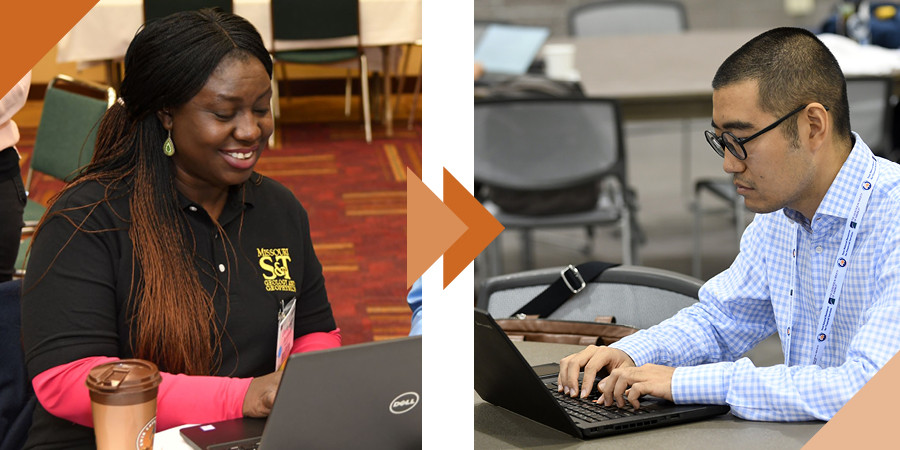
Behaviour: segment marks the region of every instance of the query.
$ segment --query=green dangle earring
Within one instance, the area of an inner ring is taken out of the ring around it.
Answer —
[[[163,152],[165,155],[170,157],[174,155],[175,151],[174,145],[171,136],[171,131],[168,131],[168,135],[166,140],[164,142],[163,148]]]

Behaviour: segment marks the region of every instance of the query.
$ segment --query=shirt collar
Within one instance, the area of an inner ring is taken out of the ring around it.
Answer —
[[[257,187],[262,180],[262,176],[254,171],[248,180],[239,185],[234,185],[229,188],[228,197],[224,208],[220,217],[220,223],[225,224],[242,211],[253,206],[254,202],[254,195]],[[200,209],[200,205],[190,200],[179,191],[178,196],[179,207],[183,210]]]
[[[849,216],[851,207],[860,181],[868,167],[872,156],[872,152],[856,132],[852,132],[855,143],[850,153],[817,209],[815,215],[826,215],[845,219]],[[793,221],[804,224],[803,216],[798,212],[789,208],[784,208],[785,215]]]

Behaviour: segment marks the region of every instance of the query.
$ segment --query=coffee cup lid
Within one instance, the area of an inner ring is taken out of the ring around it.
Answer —
[[[155,388],[161,383],[161,377],[157,366],[153,363],[145,360],[135,359],[126,359],[102,364],[95,367],[89,372],[86,382],[87,387],[94,391],[106,393],[117,393],[138,392]]]

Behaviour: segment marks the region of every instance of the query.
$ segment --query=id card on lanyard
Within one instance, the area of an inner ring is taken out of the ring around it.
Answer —
[[[282,370],[285,366],[292,349],[294,337],[294,321],[295,315],[296,297],[290,299],[287,303],[281,302],[281,306],[278,315],[278,333],[276,353],[276,360],[275,371]]]
[[[822,356],[822,349],[830,335],[836,309],[839,302],[844,280],[851,260],[851,256],[858,231],[858,226],[867,208],[873,188],[878,176],[876,160],[873,155],[870,164],[858,187],[856,197],[844,227],[843,238],[832,268],[825,299],[821,308],[814,337],[814,350],[811,364],[816,364]],[[801,225],[797,224],[794,246],[791,255],[791,284],[789,293],[790,303],[788,322],[788,327],[785,334],[785,364],[789,366],[791,348],[794,302],[794,296],[797,284],[797,255],[799,250],[800,230]]]

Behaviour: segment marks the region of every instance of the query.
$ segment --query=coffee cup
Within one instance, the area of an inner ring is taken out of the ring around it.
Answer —
[[[577,70],[575,68],[575,48],[573,44],[563,43],[545,44],[542,52],[545,64],[545,74],[548,78],[568,81],[572,81],[578,78]]]
[[[89,372],[86,382],[90,394],[95,437],[98,450],[116,450],[123,449],[152,450],[156,426],[157,394],[161,378],[157,366],[149,361],[137,359],[126,359],[98,365]]]

